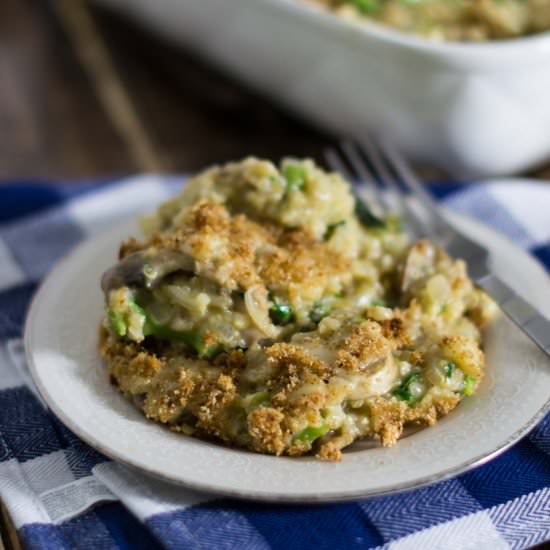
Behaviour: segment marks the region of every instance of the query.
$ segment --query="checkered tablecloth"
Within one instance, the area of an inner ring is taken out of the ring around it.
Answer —
[[[181,184],[178,178],[145,176],[110,182],[72,185],[23,182],[0,185],[0,495],[15,523],[24,547],[37,549],[170,548],[215,550],[226,549],[372,549],[522,549],[550,539],[550,415],[529,435],[497,459],[460,477],[401,495],[342,504],[311,506],[284,506],[235,501],[189,491],[147,479],[106,459],[76,438],[42,404],[27,373],[21,342],[22,329],[28,303],[42,278],[59,258],[82,240],[164,199]],[[447,184],[431,186],[435,196],[452,209],[474,216],[505,234],[522,247],[529,249],[550,269],[550,185],[530,183],[495,183],[470,185]]]

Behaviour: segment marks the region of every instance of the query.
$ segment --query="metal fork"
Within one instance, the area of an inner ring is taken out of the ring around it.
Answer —
[[[426,190],[405,159],[386,141],[376,142],[367,135],[361,137],[360,143],[349,141],[340,142],[339,148],[326,149],[325,156],[330,168],[340,173],[350,181],[358,180],[365,183],[376,208],[382,213],[396,208],[416,238],[429,238],[444,248],[451,256],[465,259],[471,279],[495,300],[506,315],[532,340],[550,357],[550,321],[544,317],[495,274],[490,270],[488,250],[463,234],[445,220],[434,200]],[[403,185],[416,200],[410,201],[402,190]]]

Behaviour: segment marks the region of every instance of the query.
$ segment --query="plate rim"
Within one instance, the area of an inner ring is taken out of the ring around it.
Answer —
[[[73,422],[49,395],[37,373],[38,368],[35,362],[31,347],[34,331],[34,320],[41,302],[58,275],[85,246],[98,239],[105,238],[117,228],[129,224],[129,220],[124,220],[78,244],[52,268],[33,297],[27,312],[24,328],[24,346],[27,363],[32,379],[47,407],[60,421],[86,443],[108,458],[144,475],[166,482],[171,485],[209,494],[245,500],[294,504],[307,503],[318,504],[350,501],[391,495],[425,487],[458,476],[485,464],[503,453],[531,431],[550,410],[550,399],[522,426],[497,445],[491,452],[478,455],[458,465],[440,472],[378,490],[363,490],[338,492],[327,495],[322,492],[307,495],[261,492],[223,488],[203,482],[178,479],[154,470],[150,471],[123,454],[106,447],[91,434],[81,431],[77,422]],[[546,270],[539,260],[493,228],[467,215],[450,212],[451,217],[461,218],[474,225],[480,225],[512,247],[530,263],[531,268],[546,274]],[[230,451],[230,447],[225,448]]]

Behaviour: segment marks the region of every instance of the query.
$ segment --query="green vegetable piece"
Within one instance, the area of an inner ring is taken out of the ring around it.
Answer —
[[[264,404],[268,403],[271,398],[270,392],[265,391],[250,394],[243,399],[243,406],[247,412],[249,412]]]
[[[380,0],[346,0],[348,4],[353,5],[360,13],[367,14],[373,14],[379,11],[381,7]]]
[[[412,384],[419,381],[420,377],[420,373],[416,372],[413,372],[406,377],[399,386],[392,391],[392,395],[403,401],[407,402],[408,404],[412,404],[420,398],[411,394],[410,388]]]
[[[194,331],[176,331],[168,327],[155,323],[143,308],[133,300],[128,300],[128,308],[134,313],[145,318],[143,329],[143,336],[152,336],[161,340],[166,340],[178,342],[182,342],[197,353],[199,358],[210,359],[221,353],[224,349],[221,344],[206,345],[202,336]],[[109,319],[111,328],[118,336],[122,337],[127,334],[127,327],[126,322],[123,316],[109,309],[107,315]]]
[[[204,341],[201,335],[193,331],[184,331],[180,332],[176,332],[176,339],[181,339],[185,344],[196,352],[199,357],[203,357],[208,354]]]
[[[213,358],[224,350],[223,346],[218,343],[210,345],[206,345],[202,336],[198,333],[194,331],[177,331],[165,326],[159,325],[153,322],[147,315],[143,332],[145,336],[152,336],[161,340],[165,340],[177,342],[182,342],[187,346],[197,353],[198,357],[204,359],[209,359]]]
[[[324,424],[320,426],[310,426],[299,432],[293,436],[292,441],[298,441],[307,443],[311,443],[323,436],[328,432],[330,428],[327,424]]]
[[[142,316],[147,318],[147,315],[144,309],[140,306],[133,300],[129,300],[128,303],[129,308],[134,312]]]
[[[447,379],[451,379],[456,369],[456,365],[453,362],[449,361],[445,363],[444,368],[444,372]]]
[[[469,375],[465,375],[464,380],[463,395],[468,396],[472,396],[475,392],[475,391],[477,380],[474,376]]]
[[[316,302],[310,312],[310,318],[313,323],[318,323],[330,313],[331,309],[331,305],[325,300],[321,300]]]
[[[211,359],[223,351],[223,346],[218,343],[210,345],[206,345],[202,336],[194,331],[170,331],[172,334],[172,338],[167,338],[181,341],[196,352],[199,358],[204,359]]]
[[[364,226],[368,228],[385,228],[386,226],[385,221],[381,219],[374,215],[366,203],[355,193],[355,213],[360,223]]]
[[[338,228],[345,225],[347,221],[343,220],[342,220],[333,224],[329,224],[325,233],[324,237],[324,241],[328,241],[331,239]]]
[[[380,299],[374,299],[369,303],[370,307],[385,307],[386,305],[385,301]]]
[[[275,298],[272,306],[269,311],[270,318],[275,325],[283,326],[288,324],[294,321],[295,317],[292,308],[287,304],[279,302]]]
[[[112,331],[119,337],[125,337],[128,332],[128,312],[120,313],[110,308],[105,312],[109,321],[109,325]],[[128,308],[134,313],[146,318],[146,315],[144,311],[134,300],[130,299],[128,302]]]
[[[206,359],[212,359],[225,351],[224,345],[218,343],[209,346],[205,346],[202,351],[199,351],[198,354],[199,358]]]
[[[108,309],[106,314],[109,321],[109,325],[112,331],[119,337],[124,337],[127,332],[127,326],[123,316],[119,313],[111,309]]]
[[[287,191],[300,191],[304,190],[306,181],[306,170],[302,165],[293,163],[285,164],[282,170],[283,175],[286,181],[286,187]]]

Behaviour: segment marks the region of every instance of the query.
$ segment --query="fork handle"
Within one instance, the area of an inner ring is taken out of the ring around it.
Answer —
[[[477,284],[487,292],[498,304],[504,313],[532,340],[548,355],[550,355],[550,321],[541,314],[498,277],[492,273],[477,280]]]

